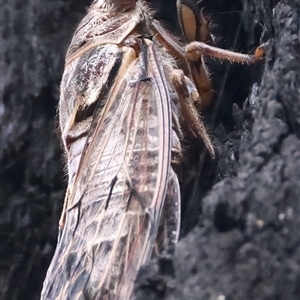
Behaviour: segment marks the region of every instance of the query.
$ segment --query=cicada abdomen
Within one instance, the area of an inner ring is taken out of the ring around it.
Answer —
[[[204,142],[213,157],[214,149],[193,102],[208,101],[211,93],[210,83],[201,58],[203,54],[234,60],[250,60],[250,56],[244,56],[204,45],[208,33],[204,19],[197,16],[193,6],[177,1],[181,25],[188,43],[193,36],[196,41],[186,47],[164,29],[143,1],[95,0],[76,31],[66,56],[66,63],[62,81],[59,109],[60,127],[67,157],[69,182],[61,222],[61,235],[43,286],[42,299],[130,299],[135,279],[141,266],[149,262],[156,243],[156,251],[168,251],[178,239],[180,219],[180,193],[177,177],[171,164],[180,164],[181,142],[182,133],[180,124],[184,122],[191,131]],[[187,14],[196,19],[194,27],[186,26]],[[193,35],[193,28],[199,31],[203,25],[202,32]]]

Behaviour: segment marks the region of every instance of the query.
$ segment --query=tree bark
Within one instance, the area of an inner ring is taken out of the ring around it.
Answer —
[[[205,160],[203,168],[198,161],[184,176],[189,179],[182,185],[183,203],[182,236],[174,257],[157,259],[141,271],[135,292],[138,299],[298,299],[300,292],[300,183],[300,78],[300,5],[298,0],[269,1],[265,0],[210,1],[205,0],[202,4],[206,15],[211,15],[213,33],[218,37],[216,44],[221,47],[246,53],[269,39],[265,62],[254,67],[222,65],[218,62],[208,61],[216,94],[216,103],[209,111],[203,112],[218,153],[217,161]],[[56,119],[56,108],[59,97],[59,83],[64,65],[64,56],[77,24],[84,15],[91,1],[59,0],[4,0],[2,11],[1,74],[1,209],[0,216],[1,240],[0,251],[1,273],[0,299],[38,299],[46,271],[54,251],[57,237],[57,226],[66,187],[66,178]],[[157,16],[165,21],[174,32],[179,31],[174,18],[176,0],[160,2],[152,0],[152,5],[157,8]],[[255,84],[250,97],[251,86]]]

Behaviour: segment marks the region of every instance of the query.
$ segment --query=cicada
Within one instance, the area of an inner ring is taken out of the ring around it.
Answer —
[[[214,148],[195,105],[205,108],[210,102],[213,94],[211,84],[203,60],[204,55],[241,63],[252,63],[261,58],[261,50],[252,56],[227,51],[209,45],[212,41],[207,22],[192,1],[177,0],[178,18],[183,34],[179,39],[173,35],[157,20],[145,1],[137,0],[95,0],[76,30],[66,56],[65,68],[61,84],[61,93],[59,107],[59,119],[62,138],[67,158],[68,184],[60,226],[60,234],[56,250],[44,282],[41,299],[130,299],[137,274],[141,267],[147,264],[152,256],[172,250],[178,239],[180,226],[180,189],[174,166],[181,164],[182,142],[184,136],[183,127],[202,141],[213,159],[215,155]]]

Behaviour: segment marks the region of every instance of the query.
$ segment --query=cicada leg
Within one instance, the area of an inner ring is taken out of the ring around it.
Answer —
[[[199,101],[199,94],[195,86],[190,79],[185,76],[182,70],[172,69],[169,75],[172,83],[175,89],[178,96],[180,102],[181,112],[184,119],[186,123],[196,136],[203,141],[206,147],[210,153],[212,158],[216,157],[215,156],[215,150],[203,123],[196,108],[194,104],[195,102]]]
[[[249,55],[235,52],[208,45],[202,42],[194,41],[187,45],[185,49],[186,56],[191,62],[198,61],[202,55],[221,59],[222,60],[227,60],[233,63],[250,64],[254,63],[261,60],[264,56],[266,44],[259,46],[256,50],[254,55]]]
[[[256,62],[261,60],[264,56],[266,44],[259,46],[256,50],[254,55],[249,55],[235,52],[215,47],[199,41],[195,41],[188,44],[185,48],[185,52],[186,58],[190,61],[191,65],[191,71],[193,79],[198,90],[201,99],[200,106],[201,109],[205,108],[210,105],[213,97],[213,91],[211,85],[211,83],[206,70],[205,65],[202,59],[203,56],[207,56],[223,60],[227,60],[233,63],[250,64],[256,63]]]
[[[183,70],[173,69],[170,72],[170,78],[177,93],[180,103],[181,111],[185,121],[199,139],[202,139],[213,159],[215,156],[214,148],[208,134],[195,106],[195,103],[200,103],[201,107],[203,108],[209,99],[206,94],[200,93],[197,85],[197,81],[208,77],[202,76],[199,72],[199,77],[194,80],[194,84],[186,75],[185,77]],[[210,46],[200,42],[193,42],[186,46],[186,55],[188,59],[201,61],[201,55],[205,55],[228,60],[239,63],[253,63],[262,59],[265,51],[265,44],[257,48],[257,49],[254,55],[247,55],[225,50]],[[194,57],[198,54],[198,59]]]

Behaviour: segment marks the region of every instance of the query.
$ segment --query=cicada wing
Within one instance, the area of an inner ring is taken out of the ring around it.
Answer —
[[[157,255],[161,257],[169,257],[174,254],[176,243],[178,242],[180,229],[181,202],[179,182],[177,177],[173,170],[171,171],[167,187],[167,190],[160,222],[158,233],[155,244],[154,255]]]
[[[93,133],[87,140],[87,148],[78,170],[79,174],[70,189],[71,193],[70,197],[71,201],[66,214],[66,221],[63,233],[45,280],[42,299],[85,299],[85,297],[93,299],[126,299],[130,297],[135,279],[140,266],[148,262],[151,256],[157,233],[162,210],[167,192],[170,175],[171,147],[171,112],[167,81],[156,47],[152,44],[146,47],[137,58],[132,60],[126,73],[120,74],[107,96],[107,100]]]

